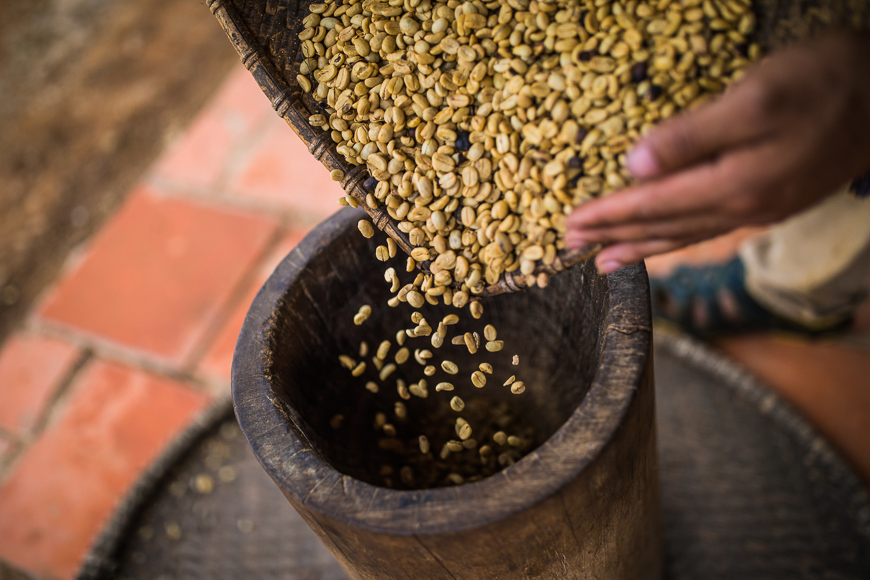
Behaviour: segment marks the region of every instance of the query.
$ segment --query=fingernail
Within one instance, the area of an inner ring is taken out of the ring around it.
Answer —
[[[624,265],[620,262],[615,260],[607,260],[597,265],[598,271],[602,274],[607,274],[619,269]]]
[[[626,160],[626,166],[632,175],[638,178],[645,178],[657,174],[659,170],[657,161],[650,147],[643,144],[639,144],[629,151]]]
[[[577,249],[587,245],[588,242],[586,240],[582,235],[577,232],[573,231],[568,231],[565,235],[563,240],[565,245],[568,249]]]

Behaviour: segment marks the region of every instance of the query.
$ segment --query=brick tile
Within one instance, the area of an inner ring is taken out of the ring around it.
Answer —
[[[209,105],[207,110],[214,110],[233,117],[228,121],[247,135],[251,133],[263,120],[277,115],[269,100],[258,85],[252,74],[239,62],[231,72],[215,97],[214,101]]]
[[[16,448],[19,443],[4,434],[0,434],[0,482],[2,482],[5,476],[8,467]],[[2,558],[0,558],[0,579],[7,580],[3,575]],[[0,537],[0,545],[3,542],[2,537]]]
[[[259,290],[280,262],[299,242],[304,236],[306,232],[301,229],[287,234],[270,254],[258,270],[254,279],[245,294],[236,304],[226,322],[203,358],[197,368],[199,374],[213,381],[229,382],[233,355],[237,339],[246,315],[254,298]]]
[[[143,470],[207,403],[209,398],[174,381],[114,363],[95,361],[87,366],[74,383],[64,411],[57,420],[15,463],[0,489],[0,527],[3,531],[0,547],[0,556],[20,567],[40,575],[63,579],[72,578],[82,558],[116,505]]]
[[[131,196],[120,211],[94,239],[78,266],[53,289],[40,307],[39,314],[45,320],[63,325],[102,341],[114,341],[114,345],[145,355],[165,364],[181,367],[208,329],[209,325],[266,247],[278,226],[274,220],[244,213],[225,211],[185,201],[152,195],[147,189],[140,189]]]
[[[261,139],[242,162],[238,170],[230,177],[229,188],[235,194],[279,207],[299,212],[310,219],[319,221],[340,209],[335,201],[344,193],[339,184],[332,181],[326,168],[313,158],[302,141],[283,120],[276,118]]]
[[[866,480],[870,483],[870,437],[866,428],[870,423],[870,357],[870,351],[839,346],[828,342],[813,342],[759,334],[718,340],[716,345],[767,384],[777,390],[824,433]]]
[[[34,427],[39,418],[43,415],[47,404],[79,356],[80,350],[67,342],[50,337],[18,333],[8,339],[0,351],[0,398],[4,402],[0,407],[0,427],[22,435],[28,434]]]
[[[0,434],[0,469],[4,466],[14,446],[14,442],[12,439]]]
[[[196,117],[192,123],[161,157],[154,170],[155,175],[181,184],[197,187],[214,187],[218,184],[235,149],[253,134],[255,129],[267,118],[275,115],[269,102],[250,73],[240,64],[231,73],[212,102]]]

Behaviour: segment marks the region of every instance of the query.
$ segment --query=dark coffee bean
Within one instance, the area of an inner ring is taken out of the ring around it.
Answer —
[[[580,158],[575,156],[569,159],[567,164],[568,168],[575,169],[582,167],[582,162]]]
[[[588,130],[582,127],[580,127],[577,132],[575,136],[575,144],[580,145],[588,134]]]
[[[455,143],[455,148],[459,151],[467,151],[470,147],[470,139],[469,132],[464,130],[457,130],[457,137]]]
[[[650,84],[649,88],[647,92],[646,96],[649,101],[655,101],[663,94],[663,90],[661,86],[654,84]]]
[[[647,78],[647,63],[643,62],[638,62],[632,66],[631,71],[631,81],[637,83],[641,82]]]
[[[595,54],[593,51],[583,51],[578,54],[578,60],[581,62],[587,62],[591,60]]]
[[[578,172],[575,176],[571,177],[568,181],[568,186],[572,188],[576,187],[582,175],[582,172]]]
[[[366,190],[370,192],[374,190],[378,183],[377,179],[370,176],[364,181],[363,185]]]

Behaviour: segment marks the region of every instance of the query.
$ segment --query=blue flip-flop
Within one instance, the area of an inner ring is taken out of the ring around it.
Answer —
[[[780,330],[815,336],[846,329],[852,323],[850,319],[825,328],[810,328],[776,315],[757,302],[747,291],[745,283],[745,266],[738,256],[730,261],[720,264],[679,267],[668,277],[650,279],[652,310],[654,317],[674,323],[689,333],[701,337],[771,330]]]

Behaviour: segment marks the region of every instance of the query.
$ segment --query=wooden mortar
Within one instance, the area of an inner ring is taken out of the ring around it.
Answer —
[[[388,287],[373,251],[381,236],[365,241],[355,228],[362,211],[343,210],[318,227],[282,262],[258,294],[248,314],[235,351],[232,375],[233,398],[240,425],[260,462],[291,503],[354,579],[456,580],[541,578],[558,579],[654,580],[661,577],[662,555],[655,438],[654,397],[648,281],[642,264],[602,277],[588,261],[553,278],[549,287],[486,298],[483,322],[492,322],[507,346],[500,353],[453,358],[463,370],[485,360],[507,373],[521,373],[528,387],[524,395],[513,395],[497,381],[472,394],[506,401],[535,429],[541,444],[523,459],[495,475],[473,483],[427,490],[396,490],[376,485],[377,447],[371,421],[376,410],[389,409],[398,398],[391,388],[372,395],[338,363],[338,354],[355,354],[361,335],[373,346],[408,324],[406,313],[387,308]],[[352,316],[364,302],[375,310],[364,328],[352,326]],[[456,309],[426,305],[421,311],[431,321]],[[347,417],[339,430],[328,424],[336,412]],[[428,339],[409,339],[410,346],[428,346]],[[518,354],[522,365],[511,368],[511,355]],[[428,402],[449,397],[431,391]],[[465,323],[473,322],[467,310],[460,313]],[[411,413],[421,401],[406,401]]]

